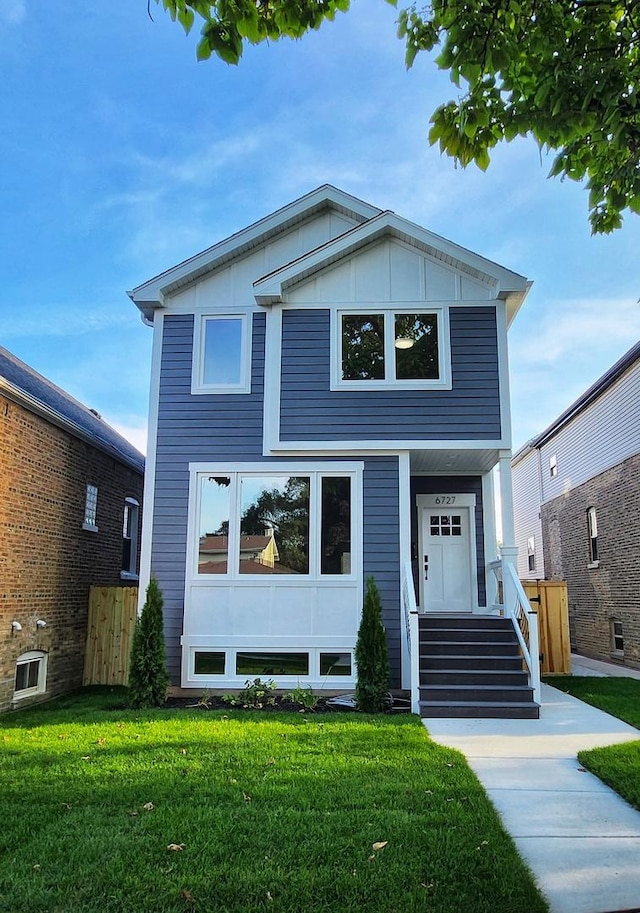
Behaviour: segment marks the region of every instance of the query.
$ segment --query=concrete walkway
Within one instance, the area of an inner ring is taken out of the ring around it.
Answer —
[[[578,750],[640,739],[640,731],[548,685],[543,685],[541,720],[430,719],[424,721],[434,741],[461,750],[485,788],[554,913],[612,913],[616,911],[640,911],[640,814],[591,774],[582,769],[576,758]]]

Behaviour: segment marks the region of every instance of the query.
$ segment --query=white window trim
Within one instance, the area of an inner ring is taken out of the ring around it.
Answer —
[[[399,302],[388,306],[370,306],[364,303],[331,309],[331,372],[330,387],[331,391],[346,390],[365,390],[374,391],[398,389],[425,390],[433,389],[447,390],[452,388],[451,375],[451,355],[448,307],[428,305],[423,302]],[[385,375],[389,374],[386,366],[394,364],[394,315],[417,313],[437,316],[439,376],[437,379],[422,379],[400,380],[386,376],[384,380],[343,380],[342,375],[342,344],[341,322],[344,315],[365,315],[383,314],[385,318],[385,349],[384,353]]]
[[[48,656],[46,652],[42,651],[30,651],[19,656],[16,662],[16,672],[19,665],[25,665],[35,661],[39,661],[38,681],[36,686],[18,691],[15,691],[15,678],[14,681],[14,690],[13,701],[16,702],[35,695],[46,693],[47,671],[47,664]]]
[[[212,314],[208,313],[194,315],[194,330],[191,390],[192,395],[211,394],[245,394],[251,392],[251,333],[252,315],[246,311],[236,311],[230,310],[223,313]],[[232,384],[205,384],[204,379],[204,365],[206,330],[206,322],[222,319],[239,319],[241,323],[240,382]]]
[[[326,687],[340,689],[351,686],[355,683],[357,672],[355,661],[355,648],[353,644],[335,646],[327,645],[308,644],[301,642],[300,646],[293,647],[289,646],[282,647],[275,643],[254,645],[250,643],[231,647],[226,645],[190,644],[184,652],[186,687],[243,687],[248,677],[246,673],[236,673],[236,654],[250,652],[287,654],[307,653],[309,658],[309,671],[307,675],[292,674],[288,675],[275,674],[269,677],[276,681],[276,687],[283,689],[297,685],[310,686],[321,690]],[[351,675],[329,676],[320,672],[320,655],[333,652],[350,654],[351,660]],[[210,652],[223,653],[225,657],[225,673],[195,673],[195,652]]]
[[[266,586],[273,586],[275,581],[280,586],[308,586],[310,582],[331,584],[342,583],[351,585],[360,580],[362,559],[362,489],[363,463],[330,462],[310,464],[298,463],[265,463],[237,465],[232,463],[190,464],[190,485],[186,583],[215,586],[259,583]],[[241,477],[284,476],[310,476],[310,517],[317,521],[309,523],[309,574],[287,575],[239,574],[239,522],[230,523],[228,553],[228,570],[226,574],[207,575],[198,573],[198,547],[200,523],[200,478],[212,474],[230,477],[230,519],[237,520],[241,517]],[[323,477],[346,477],[351,478],[351,574],[320,574],[321,481]]]

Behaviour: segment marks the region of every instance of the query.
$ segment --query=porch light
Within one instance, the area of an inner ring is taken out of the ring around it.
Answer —
[[[395,339],[395,348],[400,349],[409,349],[413,347],[415,343],[415,340],[405,337],[399,337]]]

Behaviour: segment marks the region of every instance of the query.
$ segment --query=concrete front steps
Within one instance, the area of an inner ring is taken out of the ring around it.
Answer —
[[[422,614],[419,618],[420,681],[420,713],[423,718],[447,717],[533,719],[539,718],[539,705],[533,701],[533,690],[529,684],[512,621],[501,617],[453,613],[449,614]]]

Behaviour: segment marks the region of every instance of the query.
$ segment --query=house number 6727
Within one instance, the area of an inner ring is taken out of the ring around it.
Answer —
[[[456,496],[440,496],[435,498],[435,505],[454,505],[456,500]]]

